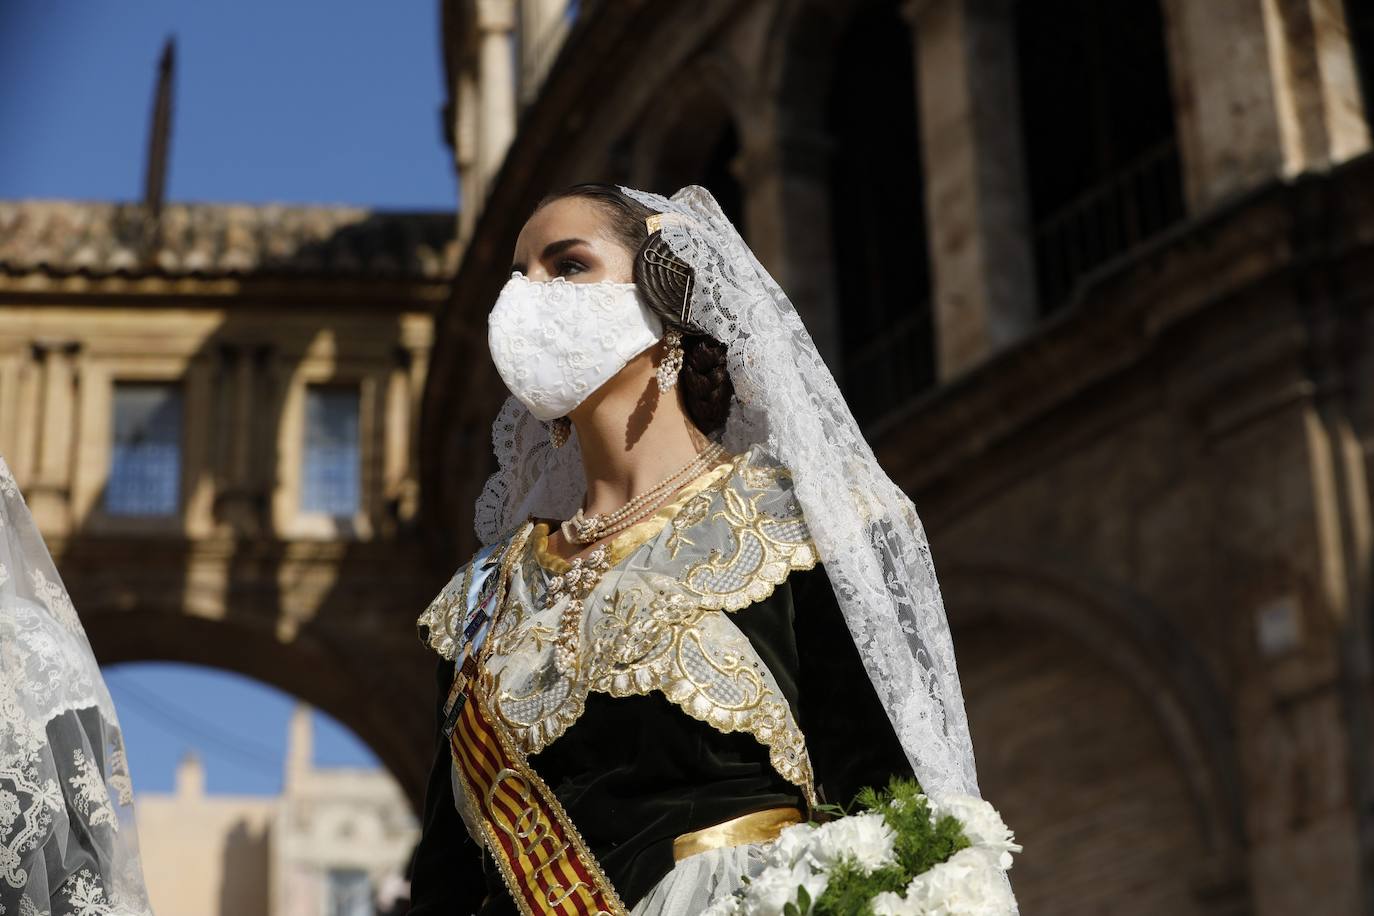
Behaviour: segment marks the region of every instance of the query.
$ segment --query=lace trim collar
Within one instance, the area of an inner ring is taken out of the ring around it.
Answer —
[[[774,677],[728,614],[765,598],[794,570],[811,568],[819,561],[786,471],[754,448],[700,478],[669,506],[615,540],[607,568],[577,591],[584,607],[572,652],[560,666],[556,650],[560,621],[571,597],[561,582],[570,565],[546,552],[547,524],[528,539],[514,565],[504,601],[485,646],[478,685],[493,712],[525,754],[535,754],[563,734],[582,714],[590,690],[620,697],[659,692],[690,716],[723,732],[747,731],[768,748],[773,767],[815,803],[813,777],[803,735]],[[420,619],[432,632],[452,630],[451,615],[462,616],[465,572],[461,570]]]

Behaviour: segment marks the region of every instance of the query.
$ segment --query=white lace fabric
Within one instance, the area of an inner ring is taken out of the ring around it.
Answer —
[[[953,792],[979,796],[973,751],[951,636],[926,534],[912,502],[882,469],[789,299],[753,254],[707,190],[689,185],[669,198],[624,187],[624,192],[662,215],[662,235],[669,247],[695,270],[687,324],[727,345],[727,365],[736,395],[722,439],[734,453],[759,444],[791,471],[805,518],[863,662],[924,791],[936,798]],[[575,436],[560,450],[551,449],[546,429],[512,398],[500,412],[492,432],[498,467],[475,506],[477,536],[488,544],[529,516],[567,518],[581,504],[585,485]]]
[[[548,421],[565,415],[664,335],[661,321],[640,298],[634,283],[572,283],[561,277],[545,282],[533,282],[517,271],[504,286],[489,317],[489,343],[493,361],[505,384],[537,418]]]
[[[0,914],[23,916],[145,916],[150,913],[139,860],[132,808],[133,796],[122,739],[114,707],[75,610],[7,465],[0,457]]]

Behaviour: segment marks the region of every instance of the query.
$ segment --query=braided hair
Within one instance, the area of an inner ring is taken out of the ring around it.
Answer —
[[[646,221],[655,212],[610,183],[581,183],[550,194],[538,203],[537,210],[554,201],[574,197],[594,201],[608,214],[612,232],[634,255],[633,280],[648,305],[661,319],[666,329],[675,329],[681,334],[684,357],[679,379],[685,410],[691,420],[704,434],[714,433],[725,425],[734,391],[728,371],[724,344],[688,325],[683,318],[693,287],[694,269],[673,252],[658,231],[650,233]]]

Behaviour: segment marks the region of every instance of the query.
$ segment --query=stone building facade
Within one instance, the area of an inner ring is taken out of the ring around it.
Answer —
[[[170,205],[153,228],[140,206],[56,201],[0,202],[0,450],[15,473],[83,617],[94,651],[102,662],[166,659],[226,668],[277,686],[331,713],[362,737],[418,800],[431,755],[433,669],[414,636],[413,617],[442,582],[416,534],[418,408],[431,342],[433,309],[448,293],[453,256],[453,213],[390,214],[331,207]]]
[[[953,627],[983,787],[1027,845],[1012,875],[1027,914],[1261,914],[1374,912],[1374,696],[1370,679],[1374,604],[1374,159],[1369,149],[1374,40],[1366,4],[1328,0],[1022,0],[708,0],[700,3],[584,2],[566,13],[560,52],[526,67],[523,23],[549,21],[510,0],[444,0],[444,37],[452,95],[448,111],[464,193],[458,278],[438,317],[419,440],[425,524],[455,563],[471,548],[470,505],[489,467],[488,425],[504,392],[486,357],[485,321],[522,222],[543,193],[575,180],[613,180],[668,193],[687,182],[709,186],[799,308],[890,472],[913,497],[929,532]]]

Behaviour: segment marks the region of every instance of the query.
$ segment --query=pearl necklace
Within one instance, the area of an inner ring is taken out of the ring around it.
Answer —
[[[598,514],[588,517],[580,507],[574,516],[561,524],[560,528],[566,540],[575,544],[589,544],[603,539],[630,527],[659,506],[673,492],[685,482],[703,471],[724,453],[724,447],[717,443],[712,443],[691,461],[655,486],[612,512]]]

